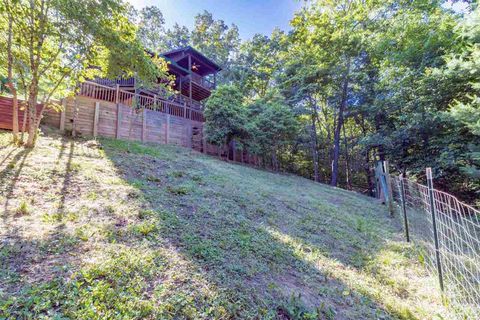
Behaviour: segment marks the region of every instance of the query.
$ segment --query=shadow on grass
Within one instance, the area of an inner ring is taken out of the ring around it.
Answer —
[[[387,310],[383,300],[345,280],[343,269],[353,268],[351,257],[362,248],[346,248],[344,255],[335,256],[335,249],[346,234],[353,231],[351,227],[339,225],[335,233],[329,233],[329,220],[320,229],[308,225],[308,231],[296,226],[301,220],[303,224],[309,210],[319,210],[310,204],[300,208],[294,202],[288,203],[289,188],[285,200],[272,196],[265,186],[274,175],[238,166],[234,177],[229,174],[230,163],[216,162],[197,153],[169,146],[159,148],[112,140],[101,140],[101,148],[127,186],[135,191],[128,194],[126,201],[139,204],[140,208],[120,223],[109,225],[109,243],[87,243],[92,246],[113,249],[104,260],[87,269],[68,265],[74,263],[65,252],[75,254],[80,248],[78,241],[66,232],[61,224],[40,243],[23,238],[15,239],[16,230],[10,230],[12,241],[6,242],[0,254],[5,257],[8,283],[0,283],[4,291],[13,292],[19,289],[14,273],[21,273],[20,257],[29,257],[24,248],[33,253],[44,248],[49,251],[31,259],[25,266],[46,265],[45,272],[33,278],[31,273],[25,273],[28,280],[44,279],[25,288],[21,294],[13,295],[0,304],[0,319],[4,310],[9,310],[5,317],[15,318],[26,314],[35,319],[43,316],[92,319],[101,318],[236,319],[358,319],[415,318],[402,310]],[[65,207],[66,193],[71,182],[71,159],[75,156],[74,145],[71,141],[58,207]],[[69,277],[57,269],[63,265],[77,272]],[[66,154],[68,140],[63,140],[59,158]],[[372,250],[382,247],[380,242]],[[312,225],[318,216],[312,216]],[[313,238],[319,232],[323,237]],[[348,229],[338,234],[343,227]],[[349,243],[355,247],[355,240]]]
[[[13,157],[2,171],[0,171],[0,186],[6,186],[3,192],[5,196],[6,201],[5,201],[3,217],[4,221],[7,217],[9,212],[9,205],[17,183],[23,168],[26,160],[32,149],[19,147],[14,157]]]
[[[368,290],[359,289],[352,283],[347,284],[334,272],[334,268],[352,268],[350,256],[339,262],[334,256],[335,245],[327,249],[320,243],[313,242],[308,238],[303,238],[298,233],[282,227],[282,215],[276,210],[284,210],[283,214],[296,214],[280,203],[259,203],[268,200],[256,194],[250,199],[228,182],[230,177],[219,174],[195,158],[204,156],[185,150],[172,151],[180,154],[175,161],[163,161],[141,153],[125,152],[124,142],[105,140],[103,146],[106,155],[123,175],[123,179],[139,191],[139,198],[144,201],[149,213],[139,217],[138,228],[150,230],[136,234],[140,239],[144,239],[153,249],[162,244],[167,243],[203,271],[207,280],[221,291],[224,306],[232,318],[270,318],[293,319],[316,318],[327,319],[416,318],[407,310],[390,305],[389,312],[380,297],[371,295]],[[326,260],[325,266],[317,265],[315,260],[308,260],[303,253]],[[327,233],[323,236],[330,242],[342,241]],[[383,245],[379,242],[365,254],[372,254]],[[361,248],[353,248],[346,254],[351,255],[358,253]],[[132,239],[119,237],[118,241],[128,244]],[[247,185],[251,180],[236,181]],[[367,241],[368,236],[362,237],[358,241]]]

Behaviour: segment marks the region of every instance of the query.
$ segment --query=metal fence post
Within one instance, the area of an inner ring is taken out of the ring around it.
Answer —
[[[427,168],[426,173],[428,186],[429,200],[431,213],[432,217],[433,231],[435,247],[435,251],[437,268],[439,280],[440,288],[443,293],[444,290],[443,275],[441,262],[440,257],[440,253],[438,235],[436,219],[436,212],[434,198],[433,180],[431,168]]]
[[[393,196],[392,188],[391,179],[389,172],[389,170],[388,161],[384,161],[383,164],[384,178],[385,176],[386,193],[385,197],[386,199],[390,214],[393,218],[394,215]]]
[[[410,242],[409,230],[407,214],[406,205],[406,196],[405,192],[404,183],[403,182],[404,178],[403,174],[400,174],[399,178],[400,188],[400,192],[402,209],[404,221],[405,230],[406,242]]]

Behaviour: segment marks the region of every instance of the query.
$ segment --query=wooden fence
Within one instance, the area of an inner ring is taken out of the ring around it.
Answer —
[[[169,114],[175,116],[184,118],[200,122],[204,122],[203,113],[199,110],[189,107],[186,102],[183,105],[175,102],[160,98],[156,95],[152,96],[137,94],[127,91],[121,90],[118,85],[114,87],[105,86],[94,82],[83,82],[80,88],[79,95],[92,98],[98,100],[116,103],[120,103],[129,107],[140,109],[147,109]]]
[[[120,90],[118,86],[114,88],[91,82],[85,82],[81,87],[77,96],[53,102],[62,106],[61,112],[46,108],[42,122],[43,124],[69,132],[73,135],[100,136],[129,140],[179,145],[191,148],[210,155],[219,156],[224,159],[254,165],[259,165],[260,161],[258,157],[236,149],[234,144],[223,148],[206,143],[203,134],[204,117],[201,111],[175,102],[165,100],[155,96],[146,96]],[[0,97],[0,129],[12,130],[12,98]],[[23,117],[23,111],[20,111],[19,118],[21,128]],[[19,101],[20,106],[25,102]]]

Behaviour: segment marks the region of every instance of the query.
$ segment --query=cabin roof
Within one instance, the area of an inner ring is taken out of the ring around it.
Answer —
[[[172,69],[182,75],[186,75],[190,73],[188,69],[184,68],[181,66],[175,61],[174,60],[167,57],[163,57],[167,62],[169,66],[170,69]]]
[[[213,61],[192,47],[191,46],[187,46],[187,47],[180,48],[163,53],[161,55],[167,58],[168,58],[172,57],[181,52],[190,54],[203,63],[207,65],[214,70],[218,72],[222,70],[222,68],[217,64]]]

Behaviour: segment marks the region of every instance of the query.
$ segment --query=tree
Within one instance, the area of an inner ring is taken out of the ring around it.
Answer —
[[[266,159],[271,158],[272,167],[275,171],[279,171],[280,167],[280,163],[278,159],[281,155],[287,153],[287,149],[298,134],[298,123],[296,119],[288,106],[284,103],[280,97],[274,96],[258,100],[250,106],[250,113],[249,122],[247,126],[250,138],[248,144],[250,150],[262,156]]]
[[[186,26],[181,26],[176,22],[173,27],[167,30],[164,38],[165,46],[166,50],[171,50],[188,46],[191,42],[191,35],[189,30]]]
[[[3,0],[5,4],[18,12],[14,17],[12,26],[15,37],[14,45],[11,49],[16,61],[13,72],[17,75],[21,84],[19,91],[23,91],[27,98],[27,110],[29,126],[26,146],[33,148],[44,109],[53,107],[52,98],[65,96],[73,92],[76,85],[84,79],[96,76],[116,77],[135,73],[139,78],[153,82],[164,75],[165,64],[157,59],[152,59],[145,52],[135,36],[137,30],[127,18],[128,8],[119,0],[84,1],[44,0],[19,1]]]
[[[330,184],[335,187],[338,183],[338,173],[339,167],[341,134],[349,101],[351,97],[351,83],[352,73],[355,66],[355,61],[360,54],[363,42],[367,34],[367,29],[375,3],[351,0],[339,1],[324,0],[315,2],[308,10],[302,11],[295,16],[292,22],[294,27],[293,36],[294,48],[300,55],[305,64],[305,57],[328,77],[329,86],[323,96],[330,104],[336,107],[336,116],[333,136],[332,169]]]
[[[14,39],[13,21],[13,17],[17,12],[14,10],[17,9],[8,2],[2,2],[0,5],[0,12],[4,13],[2,17],[6,16],[7,26],[7,33],[6,39],[2,39],[2,43],[7,56],[6,58],[7,66],[6,77],[4,77],[3,85],[0,89],[0,92],[7,92],[11,94],[13,98],[12,109],[12,139],[14,144],[19,144],[19,133],[18,110],[19,112],[18,104],[18,100],[16,80],[14,79],[13,72],[15,62],[12,47]]]
[[[207,141],[219,147],[219,149],[229,145],[234,139],[244,139],[246,136],[246,110],[242,103],[242,96],[237,88],[233,86],[225,86],[218,87],[207,101],[204,113],[206,120],[204,129],[206,135]]]
[[[242,90],[243,94],[253,98],[264,98],[269,89],[275,86],[275,81],[278,74],[281,70],[282,58],[282,54],[286,49],[286,36],[280,29],[275,29],[270,37],[259,34],[254,35],[252,39],[244,42],[240,47],[238,58],[233,62],[230,80],[235,81]]]
[[[229,76],[230,68],[237,53],[240,42],[238,27],[235,25],[227,26],[223,20],[215,20],[212,14],[208,10],[195,16],[194,28],[191,32],[191,38],[190,36],[191,45],[197,49],[209,58],[217,62],[224,70],[219,78],[220,83],[221,81]]]
[[[157,53],[167,50],[165,43],[165,30],[164,26],[165,22],[163,15],[159,8],[155,6],[148,6],[140,9],[140,19],[138,23],[138,31],[137,29],[138,38],[145,48]]]

